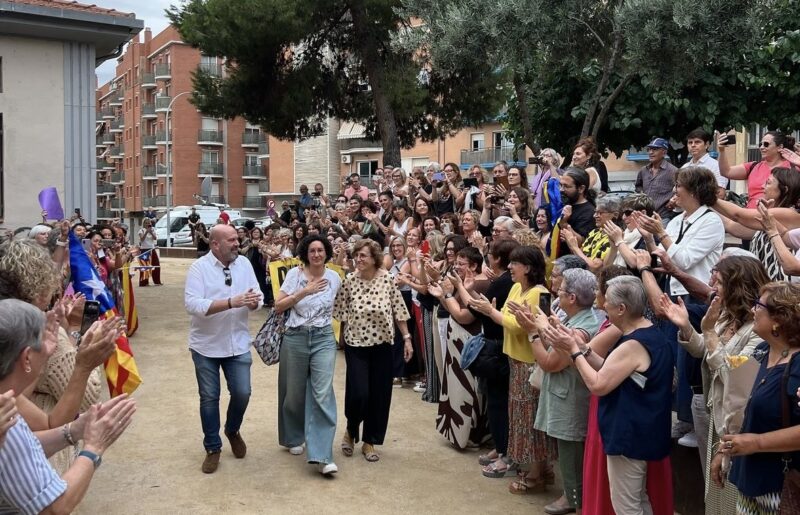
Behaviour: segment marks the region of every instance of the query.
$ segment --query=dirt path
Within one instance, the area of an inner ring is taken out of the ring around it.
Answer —
[[[192,363],[187,349],[188,317],[183,307],[183,282],[190,260],[162,259],[164,287],[137,288],[136,295],[141,327],[131,342],[144,382],[135,395],[139,402],[135,422],[107,454],[78,513],[88,514],[147,513],[195,514],[212,513],[382,513],[543,513],[542,507],[557,497],[556,488],[539,495],[515,496],[508,493],[509,479],[484,479],[477,464],[477,452],[457,452],[435,431],[436,406],[419,401],[419,395],[407,388],[395,390],[386,444],[378,449],[382,460],[368,464],[356,451],[356,457],[345,459],[337,448],[344,429],[344,354],[338,353],[335,381],[339,418],[334,456],[341,472],[333,479],[322,478],[313,466],[305,464],[303,456],[292,456],[277,444],[277,367],[265,367],[255,355],[252,370],[253,393],[241,432],[249,448],[246,459],[235,460],[225,442],[219,470],[211,476],[199,471],[204,455],[199,417],[197,388]],[[255,332],[263,321],[264,310],[250,315],[251,330]],[[222,412],[227,404],[227,394],[223,393]]]

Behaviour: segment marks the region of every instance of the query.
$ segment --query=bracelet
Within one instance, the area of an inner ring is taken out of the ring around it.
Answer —
[[[56,245],[60,247],[67,247],[68,243],[69,242],[58,240],[56,240]]]
[[[228,309],[232,309],[232,304],[230,296],[227,301]]]
[[[770,241],[775,237],[780,237],[781,235],[777,233],[770,235],[768,235],[768,237]]]
[[[574,363],[578,357],[583,356],[584,356],[583,352],[579,351],[570,355],[571,358]]]
[[[592,353],[593,352],[591,347],[587,347],[587,349],[582,353],[585,358],[588,358]]]
[[[452,293],[448,293],[444,295],[444,299],[448,299],[453,298],[453,294]]]
[[[662,240],[666,238],[670,238],[671,240],[671,236],[667,233],[666,232],[662,234],[664,235],[660,235],[658,236],[660,240]]]
[[[646,271],[648,271],[652,273],[652,267],[648,266],[645,266],[638,269],[638,270],[640,274]]]
[[[624,240],[620,240],[619,242],[615,243],[615,247],[617,247],[617,248],[624,243]]]
[[[73,446],[77,444],[73,437],[71,433],[70,427],[70,423],[63,425],[62,428],[62,434],[65,440],[68,444]]]

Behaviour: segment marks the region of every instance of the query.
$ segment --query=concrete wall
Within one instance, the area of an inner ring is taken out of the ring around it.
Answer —
[[[3,115],[3,210],[2,227],[9,228],[32,225],[41,220],[37,194],[45,187],[56,186],[63,205],[65,202],[65,151],[64,46],[62,42],[0,36],[0,56],[2,60],[2,92],[0,96],[0,111]],[[68,203],[64,207],[67,214],[74,206]]]

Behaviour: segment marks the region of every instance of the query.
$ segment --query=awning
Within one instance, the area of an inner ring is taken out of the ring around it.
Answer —
[[[337,138],[338,140],[353,139],[366,139],[366,130],[364,126],[358,123],[354,122],[343,122],[340,127],[339,132]]]

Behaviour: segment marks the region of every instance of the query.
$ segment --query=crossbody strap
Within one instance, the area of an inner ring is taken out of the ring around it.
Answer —
[[[783,428],[787,428],[791,427],[790,412],[790,404],[789,397],[786,392],[792,362],[798,353],[794,353],[787,363],[783,372],[781,382],[781,389],[780,393],[782,402],[782,424]],[[782,460],[784,463],[784,467],[783,472],[786,473],[792,460],[791,453],[787,452],[782,454]]]

